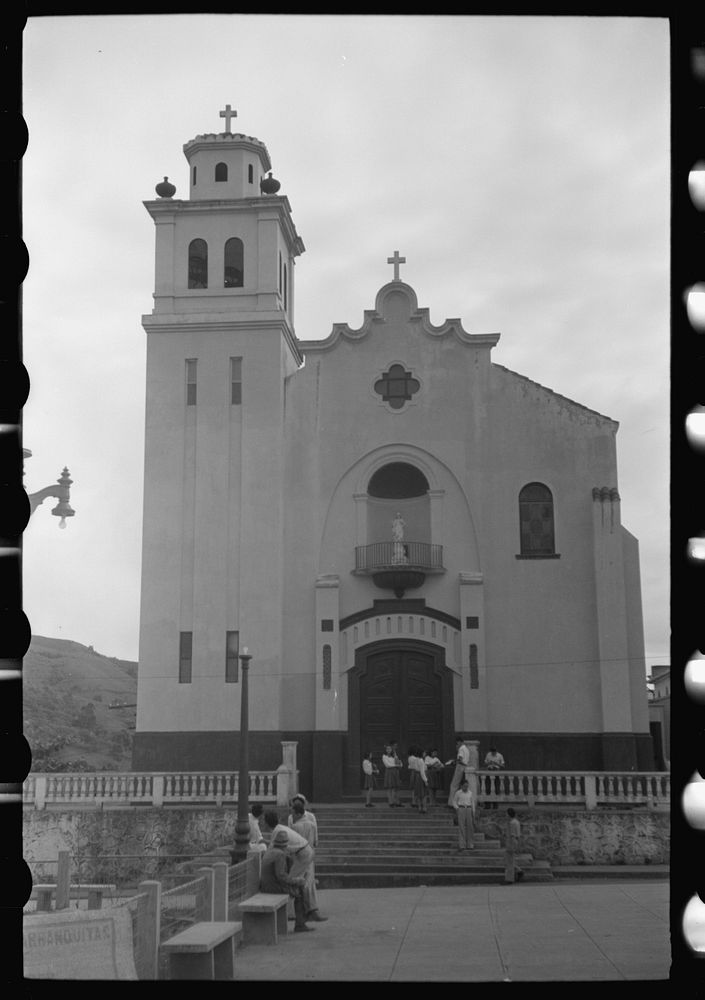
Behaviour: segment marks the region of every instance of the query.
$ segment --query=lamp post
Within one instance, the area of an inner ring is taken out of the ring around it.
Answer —
[[[249,732],[248,709],[248,676],[249,664],[251,657],[246,646],[239,658],[241,665],[241,702],[238,807],[236,826],[235,847],[231,853],[234,864],[246,859],[250,841],[249,818]]]

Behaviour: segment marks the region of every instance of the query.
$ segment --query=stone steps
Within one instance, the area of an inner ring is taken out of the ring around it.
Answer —
[[[504,881],[504,850],[497,836],[497,819],[479,815],[473,852],[461,854],[458,850],[457,828],[453,825],[453,813],[443,804],[424,814],[409,808],[391,809],[380,803],[381,808],[369,809],[356,804],[315,808],[319,831],[319,845],[316,851],[316,877],[321,888],[408,887],[417,885],[496,884]],[[553,880],[548,862],[536,862],[530,854],[524,853],[516,859],[525,872],[524,881],[544,882]]]

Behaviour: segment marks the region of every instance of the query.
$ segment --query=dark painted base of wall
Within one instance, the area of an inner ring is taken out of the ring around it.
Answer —
[[[640,771],[656,770],[651,736],[647,734],[462,733],[466,739],[479,739],[481,763],[490,746],[496,746],[504,756],[507,768],[511,770]],[[296,741],[300,791],[314,802],[334,802],[343,796],[343,767],[347,746],[347,734],[338,732],[251,732],[249,742],[249,763],[252,770],[275,770],[282,762],[281,741]],[[134,771],[235,771],[239,763],[239,732],[139,732],[134,735],[132,766]],[[444,760],[455,755],[454,734],[450,734],[447,745],[441,749]],[[408,748],[401,747],[403,756]]]

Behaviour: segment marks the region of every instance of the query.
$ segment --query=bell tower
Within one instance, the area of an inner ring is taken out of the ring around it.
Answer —
[[[256,655],[256,667],[250,674],[250,730],[277,733],[283,634],[284,385],[303,362],[294,330],[294,261],[305,249],[293,223],[290,204],[272,175],[270,156],[261,139],[231,131],[237,112],[225,105],[222,132],[198,135],[182,146],[188,165],[188,199],[179,199],[167,176],[156,187],[157,198],[143,203],[156,226],[155,281],[152,312],[142,317],[147,343],[144,516],[138,702],[133,764],[136,769],[233,769],[237,759],[240,690],[237,653],[246,645]],[[258,766],[255,740],[250,749],[252,766]]]

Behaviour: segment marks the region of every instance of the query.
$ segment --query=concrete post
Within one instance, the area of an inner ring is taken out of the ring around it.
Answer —
[[[596,776],[591,774],[586,774],[584,777],[585,789],[585,806],[586,810],[595,810],[597,807],[597,789]]]
[[[291,798],[295,793],[292,787],[291,774],[285,764],[281,764],[277,770],[277,799],[276,797],[277,806],[287,806]]]
[[[155,774],[152,779],[152,807],[159,808],[163,806],[164,794],[164,775],[159,774]]]
[[[57,886],[55,900],[56,911],[69,908],[70,892],[70,856],[68,851],[63,850],[58,852]]]
[[[213,865],[213,919],[216,921],[228,921],[228,864],[225,862],[218,862]]]
[[[35,783],[35,799],[34,804],[36,809],[40,810],[45,808],[47,784],[47,776],[43,774],[36,776]]]
[[[298,741],[282,741],[282,763],[277,770],[277,806],[286,806],[298,790],[297,754]]]
[[[208,867],[202,867],[198,869],[198,875],[205,879],[205,900],[202,911],[198,915],[199,920],[210,922],[214,920],[214,873],[212,868]]]
[[[138,906],[137,929],[137,948],[141,956],[140,975],[147,979],[158,979],[161,901],[161,882],[153,880],[146,880],[139,884],[139,894],[144,897],[139,900]]]
[[[248,898],[253,895],[259,892],[262,852],[250,851],[247,856],[246,883],[246,894],[244,898]]]

